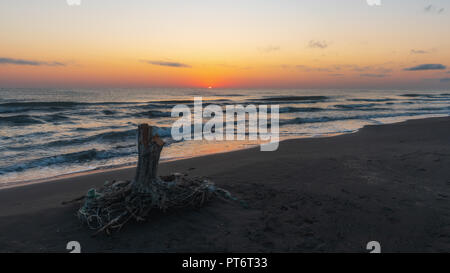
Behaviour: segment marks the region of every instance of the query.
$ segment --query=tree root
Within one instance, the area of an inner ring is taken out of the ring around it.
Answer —
[[[104,186],[99,189],[90,189],[84,199],[84,203],[78,211],[78,218],[91,229],[96,231],[95,235],[104,232],[108,234],[114,231],[119,230],[132,219],[138,222],[146,220],[151,210],[156,209],[164,211],[168,209],[188,207],[200,207],[215,196],[224,199],[236,201],[237,199],[231,195],[228,191],[217,187],[210,181],[206,179],[196,178],[189,178],[180,174],[174,174],[169,176],[161,177],[154,179],[149,187],[145,189],[140,188],[130,181],[106,182]],[[81,199],[79,198],[65,203],[74,202]]]

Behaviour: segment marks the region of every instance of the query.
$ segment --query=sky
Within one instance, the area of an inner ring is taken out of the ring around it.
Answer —
[[[77,0],[0,0],[0,87],[168,87],[231,88],[359,88],[450,89],[450,1],[445,0],[201,0],[83,0],[76,6]]]

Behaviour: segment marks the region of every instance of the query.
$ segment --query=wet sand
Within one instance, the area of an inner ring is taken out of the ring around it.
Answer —
[[[62,206],[62,202],[81,196],[90,188],[101,185],[107,180],[132,179],[134,168],[107,171],[0,190],[0,252],[68,252],[65,248],[68,241],[80,241],[83,252],[366,252],[367,241],[380,241],[383,252],[450,252],[450,118],[433,118],[388,125],[368,126],[354,134],[326,138],[302,139],[284,141],[277,152],[260,152],[258,148],[164,163],[160,167],[160,175],[178,172],[207,177],[247,202],[250,208],[244,208],[237,203],[213,200],[203,208],[172,210],[165,213],[154,212],[146,223],[132,223],[120,232],[110,236],[103,235],[92,237],[92,232],[80,224],[76,216],[79,203]]]

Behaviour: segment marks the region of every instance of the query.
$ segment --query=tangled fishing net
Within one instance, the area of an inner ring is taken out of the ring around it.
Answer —
[[[160,177],[154,180],[149,190],[142,190],[134,186],[131,181],[106,182],[100,189],[90,189],[84,199],[84,203],[78,211],[78,216],[81,221],[87,225],[90,229],[97,230],[96,234],[103,231],[109,234],[115,230],[120,230],[129,220],[134,220],[138,222],[146,220],[150,211],[156,209],[164,211],[172,208],[195,207],[200,207],[214,196],[223,199],[238,200],[227,191],[221,188],[216,187],[212,182],[206,179],[196,178],[189,179],[185,175],[177,174]]]

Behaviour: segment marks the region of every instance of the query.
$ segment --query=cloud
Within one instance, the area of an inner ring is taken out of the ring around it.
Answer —
[[[431,52],[424,50],[418,50],[412,49],[411,52],[411,54],[427,54]]]
[[[445,8],[438,7],[431,4],[424,7],[424,12],[427,13],[435,13],[440,14],[444,12],[445,10]]]
[[[440,82],[446,82],[444,83],[449,82],[450,82],[450,78],[444,78],[440,79]]]
[[[361,66],[363,67],[356,65],[351,65],[353,66],[349,66],[349,69],[354,71],[357,72],[375,71],[383,72],[383,73],[387,72],[391,72],[391,70],[390,69],[386,69],[381,67],[367,66]]]
[[[341,71],[351,71],[361,73],[361,76],[369,77],[373,77],[383,75],[388,76],[388,73],[392,72],[392,69],[384,67],[381,65],[363,66],[343,64],[338,65],[333,65],[326,67],[314,67],[303,65],[296,65],[292,67],[303,71],[310,72],[325,72],[332,73],[329,75],[338,74],[342,74]],[[293,66],[286,65],[282,65],[281,68],[290,68]]]
[[[302,65],[296,65],[295,68],[309,72],[315,71],[316,72],[333,72],[335,69],[332,67],[327,68],[325,67],[313,67]],[[337,68],[336,70],[338,70]]]
[[[181,68],[189,68],[193,66],[190,66],[190,65],[178,62],[163,61],[149,60],[142,60],[142,62],[149,64],[160,66],[172,67]]]
[[[325,41],[318,41],[312,40],[310,41],[309,42],[308,47],[311,48],[324,49],[328,47],[330,45]]]
[[[385,74],[393,71],[392,70],[392,69],[377,65],[364,66],[352,65],[344,65],[343,68],[348,69],[348,70],[362,73],[363,72],[375,72],[378,74]]]
[[[280,46],[266,46],[268,47],[259,48],[260,51],[265,53],[269,53],[281,50]]]
[[[14,65],[20,65],[39,66],[66,66],[66,64],[61,62],[54,62],[56,61],[51,62],[39,61],[22,59],[18,59],[10,58],[0,57],[0,65],[9,65],[7,64]]]
[[[406,68],[403,70],[408,71],[415,71],[432,70],[445,70],[446,68],[447,67],[441,64],[422,64],[414,67]]]
[[[389,76],[388,74],[378,74],[366,73],[364,74],[360,74],[361,77],[365,77],[378,78],[383,78]]]

